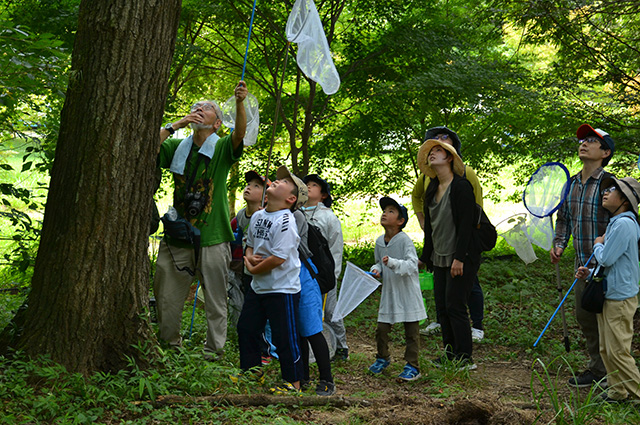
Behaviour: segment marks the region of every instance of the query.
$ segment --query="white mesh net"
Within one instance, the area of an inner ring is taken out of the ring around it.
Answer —
[[[547,251],[551,249],[554,233],[551,220],[551,217],[541,218],[528,214],[527,222],[524,230],[529,240],[534,244]]]
[[[289,42],[297,43],[298,47],[297,60],[298,66],[307,77],[321,85],[324,92],[328,95],[336,93],[340,85],[340,77],[335,67],[319,15],[313,0],[296,0],[288,19],[286,27],[286,35]]]
[[[336,321],[345,317],[351,312],[378,287],[382,284],[371,276],[350,262],[347,263],[337,302],[331,321]]]
[[[256,143],[259,127],[259,107],[257,99],[250,92],[243,102],[244,104],[247,122],[244,140],[244,146],[250,146]],[[222,121],[225,126],[232,129],[235,128],[236,110],[236,104],[235,97],[231,96],[221,107],[223,115]]]
[[[519,257],[527,264],[534,262],[537,258],[533,250],[532,245],[525,232],[526,228],[527,214],[520,213],[522,214],[516,214],[501,221],[496,227],[498,234],[504,238],[509,245],[513,247]]]
[[[545,217],[553,213],[559,207],[566,197],[569,187],[569,172],[561,163],[551,162],[543,165],[532,176],[524,190],[523,199],[525,206],[530,213],[540,218]]]

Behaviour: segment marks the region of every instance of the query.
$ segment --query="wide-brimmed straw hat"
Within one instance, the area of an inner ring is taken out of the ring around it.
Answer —
[[[460,157],[453,146],[435,139],[429,139],[423,143],[419,149],[418,155],[417,157],[418,165],[423,174],[431,178],[436,177],[436,173],[428,163],[428,157],[430,152],[434,146],[441,146],[451,154],[453,158],[453,169],[454,173],[464,177],[464,165]]]
[[[629,202],[631,212],[638,216],[638,205],[640,201],[640,183],[635,179],[631,177],[627,177],[620,179],[613,177],[606,177],[601,184],[601,189],[605,189],[614,185],[621,190],[623,194]]]

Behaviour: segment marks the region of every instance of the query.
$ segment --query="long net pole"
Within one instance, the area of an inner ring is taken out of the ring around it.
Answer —
[[[287,42],[285,50],[285,55],[283,67],[282,76],[279,88],[277,93],[276,100],[276,107],[269,151],[268,156],[267,164],[265,172],[265,178],[267,178],[270,167],[272,154],[275,141],[275,137],[277,128],[278,118],[281,102],[281,95],[285,77],[286,70],[288,59],[289,54],[288,54],[290,43],[291,42]],[[264,186],[261,204],[264,207],[266,191],[266,185]]]

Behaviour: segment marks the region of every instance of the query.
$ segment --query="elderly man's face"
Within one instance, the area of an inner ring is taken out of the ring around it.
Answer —
[[[197,114],[201,116],[203,120],[202,124],[192,124],[192,129],[214,129],[216,132],[222,123],[221,118],[217,114],[215,106],[212,102],[205,101],[201,101],[194,104],[191,108],[191,113]]]

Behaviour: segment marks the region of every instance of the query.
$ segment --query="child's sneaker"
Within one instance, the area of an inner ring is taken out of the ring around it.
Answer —
[[[337,348],[334,357],[330,360],[333,361],[344,361],[348,360],[349,356],[349,353],[347,348]]]
[[[376,360],[368,369],[371,373],[376,374],[380,374],[390,363],[390,361],[381,358],[377,358]]]
[[[267,355],[262,355],[261,358],[261,364],[265,366],[270,364],[272,360],[272,357]]]
[[[407,363],[404,367],[403,372],[398,376],[398,380],[399,382],[406,381],[412,381],[416,380],[421,377],[421,375],[417,368],[414,367]]]
[[[301,396],[302,392],[298,389],[296,389],[294,385],[288,382],[284,382],[269,389],[269,391],[275,395],[296,395]]]
[[[441,326],[440,324],[436,322],[432,322],[427,326],[423,329],[420,329],[419,333],[426,336],[430,335],[435,334],[441,331]]]
[[[329,382],[325,380],[320,380],[317,386],[316,387],[316,394],[319,396],[330,396],[335,394],[335,385],[333,382]]]

